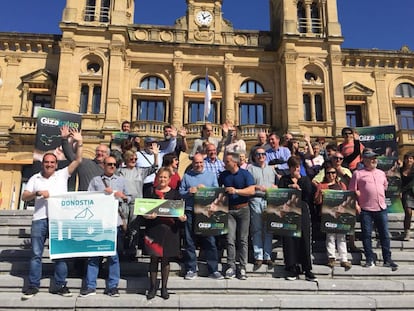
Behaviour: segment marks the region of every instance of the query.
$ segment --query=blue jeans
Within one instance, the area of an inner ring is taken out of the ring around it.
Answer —
[[[236,241],[238,241],[239,257],[240,269],[245,269],[248,259],[248,242],[250,219],[250,210],[248,206],[240,209],[229,210],[228,219],[227,249],[227,260],[228,268],[236,268],[235,261],[236,263]]]
[[[390,241],[388,229],[388,216],[386,210],[376,211],[369,211],[361,210],[360,218],[361,224],[363,245],[366,259],[367,262],[375,262],[374,254],[372,250],[372,236],[373,223],[375,224],[377,229],[378,229],[379,237],[382,249],[382,254],[384,262],[391,260]]]
[[[96,283],[99,271],[99,267],[102,257],[88,257],[88,263],[86,279],[86,287],[89,289],[96,289],[97,284]],[[120,267],[118,254],[107,257],[109,262],[109,274],[107,282],[107,289],[117,288],[119,283],[120,275]]]
[[[187,216],[187,220],[185,223],[185,238],[184,259],[184,263],[186,272],[190,271],[197,272],[197,263],[195,239],[196,238],[193,229],[193,212],[186,209],[185,214]],[[201,246],[204,252],[207,264],[209,274],[218,271],[218,256],[215,238],[214,236],[199,236],[202,244]]]
[[[31,236],[32,254],[30,262],[29,283],[29,287],[40,287],[40,282],[42,274],[42,256],[45,242],[48,237],[48,219],[41,219],[39,220],[33,220],[31,227]],[[68,271],[66,262],[62,258],[54,261],[55,264],[54,279],[56,286],[60,287],[66,285],[66,279]]]
[[[254,258],[257,260],[271,260],[273,233],[268,233],[265,224],[263,220],[263,212],[266,208],[266,199],[257,197],[251,199],[249,203],[250,213],[250,226],[252,242],[253,246]]]

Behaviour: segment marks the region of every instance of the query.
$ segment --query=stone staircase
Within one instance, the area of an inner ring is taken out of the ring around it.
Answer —
[[[70,299],[48,293],[53,273],[53,265],[48,256],[48,249],[44,251],[43,276],[40,291],[33,299],[21,301],[22,288],[26,287],[30,253],[30,237],[31,211],[0,211],[0,310],[18,309],[23,310],[88,310],[92,309],[109,310],[135,309],[140,310],[266,310],[414,310],[414,241],[407,242],[400,240],[403,214],[389,214],[393,258],[400,266],[396,272],[382,266],[381,260],[377,261],[377,266],[372,268],[363,268],[360,264],[365,262],[363,253],[348,253],[349,259],[353,264],[352,270],[346,271],[338,265],[333,270],[326,266],[327,259],[323,241],[316,241],[313,247],[313,271],[319,279],[318,283],[305,281],[303,277],[296,281],[288,281],[284,280],[283,253],[280,245],[275,239],[273,256],[277,265],[272,270],[264,266],[254,272],[252,263],[247,266],[248,280],[242,281],[237,279],[227,280],[213,280],[206,277],[206,268],[201,259],[199,263],[199,277],[191,282],[179,276],[181,267],[178,262],[172,262],[169,286],[171,295],[168,301],[159,297],[147,302],[145,295],[148,284],[147,274],[149,258],[141,255],[136,262],[125,260],[121,262],[121,280],[119,286],[121,297],[112,298],[102,294],[105,287],[105,279],[98,278],[98,295],[79,299],[78,294],[82,284],[82,280],[73,267],[73,262],[69,260],[69,269],[68,286],[74,294]],[[374,242],[376,256],[381,259],[381,248]],[[225,250],[221,262],[225,264]],[[357,241],[357,246],[362,247],[361,241]]]

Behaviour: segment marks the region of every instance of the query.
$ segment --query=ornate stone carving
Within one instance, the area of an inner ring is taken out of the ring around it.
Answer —
[[[194,38],[198,41],[206,42],[210,42],[212,41],[214,36],[214,32],[212,31],[195,31],[194,36]]]
[[[160,37],[161,41],[168,42],[172,42],[174,38],[174,36],[172,32],[170,31],[163,31],[160,33]]]
[[[148,35],[146,31],[142,30],[136,30],[134,33],[134,37],[138,40],[143,41],[147,40]]]

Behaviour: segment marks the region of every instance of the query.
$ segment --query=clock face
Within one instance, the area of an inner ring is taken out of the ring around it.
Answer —
[[[199,11],[196,15],[196,21],[199,25],[204,26],[208,26],[212,23],[213,19],[213,16],[211,12],[207,11]]]

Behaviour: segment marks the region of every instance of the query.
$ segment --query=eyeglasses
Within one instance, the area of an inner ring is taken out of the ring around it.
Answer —
[[[116,163],[105,163],[106,166],[115,167],[116,167]]]
[[[342,160],[345,158],[341,157],[334,157],[335,160],[340,161],[338,160]]]
[[[325,173],[327,174],[336,174],[336,171],[329,171],[327,172]]]
[[[259,157],[260,156],[266,156],[266,153],[255,153],[255,156]]]
[[[130,158],[129,161],[137,161],[137,158]]]

